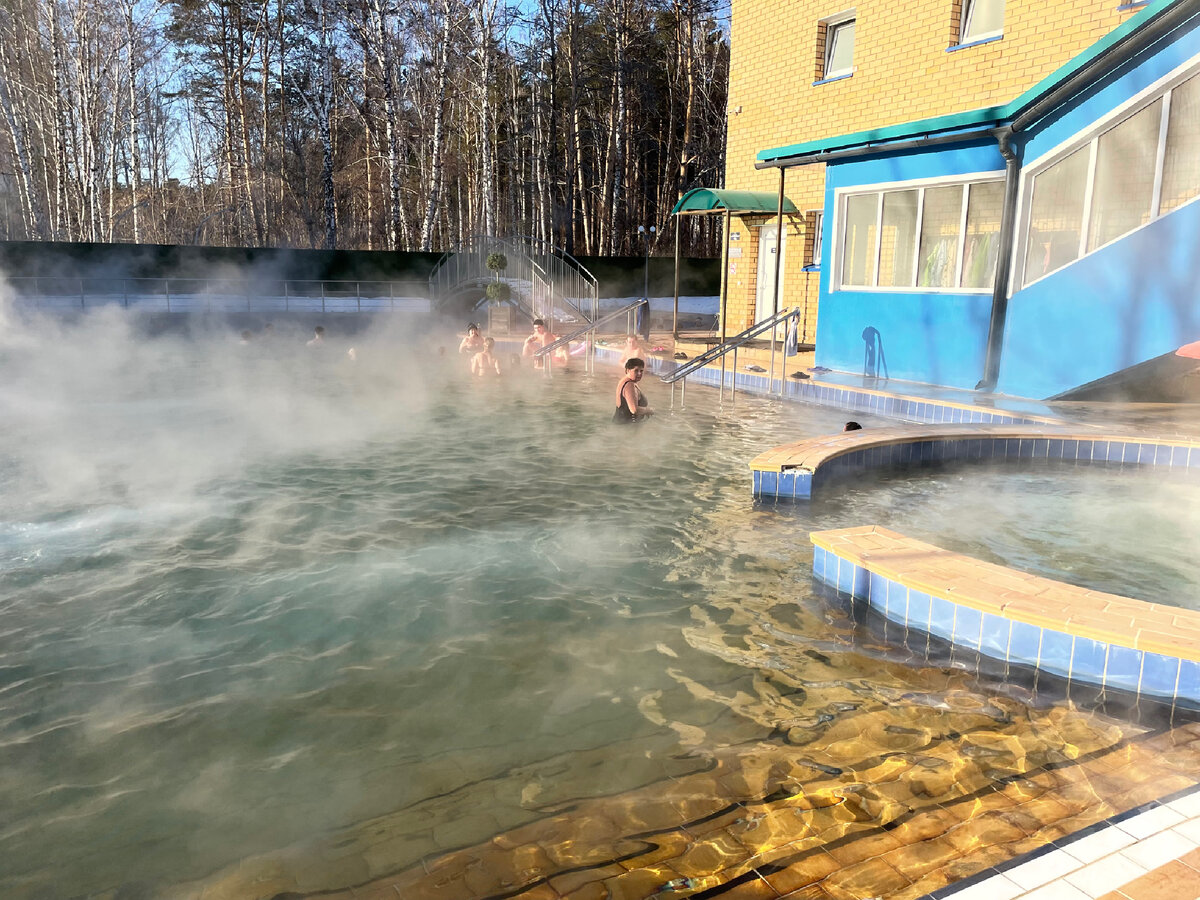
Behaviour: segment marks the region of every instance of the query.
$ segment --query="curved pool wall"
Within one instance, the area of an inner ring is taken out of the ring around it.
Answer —
[[[951,462],[1047,459],[1070,463],[1151,466],[1194,474],[1200,471],[1200,441],[1172,440],[1045,427],[962,425],[933,429],[917,426],[872,429],[811,439],[769,450],[750,461],[755,498],[806,500],[821,488],[869,471]]]
[[[1078,682],[1162,699],[1172,704],[1200,709],[1200,612],[1080,588],[956,554],[876,525],[812,533],[814,578],[868,605],[892,622],[1010,664],[1033,667]]]

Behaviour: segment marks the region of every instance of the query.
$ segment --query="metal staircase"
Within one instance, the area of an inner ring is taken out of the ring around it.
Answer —
[[[594,322],[598,314],[598,288],[596,279],[573,257],[543,241],[526,237],[501,238],[478,234],[458,248],[444,253],[435,266],[429,278],[430,294],[434,310],[449,310],[454,302],[496,280],[506,283],[511,291],[511,298],[504,302],[528,319],[544,318],[552,327]],[[488,269],[486,263],[488,255],[501,252],[507,259],[507,268],[497,273]],[[473,305],[477,306],[485,300],[479,297]]]

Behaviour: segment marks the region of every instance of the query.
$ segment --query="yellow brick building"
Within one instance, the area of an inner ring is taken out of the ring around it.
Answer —
[[[1033,86],[1140,11],[1146,4],[1103,0],[732,0],[731,51],[725,188],[775,193],[779,190],[780,168],[755,169],[756,155],[763,150],[1006,103]],[[786,217],[779,309],[804,309],[803,340],[815,341],[819,273],[813,270],[821,210],[824,206],[824,165],[814,164],[785,169],[785,194],[801,213]],[[759,261],[759,235],[774,245],[774,216],[733,217],[727,273],[727,332],[737,333],[770,313],[774,281],[773,256]]]

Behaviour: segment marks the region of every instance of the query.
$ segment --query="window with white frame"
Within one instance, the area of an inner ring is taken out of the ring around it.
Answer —
[[[1003,32],[1004,14],[1004,0],[963,0],[960,27],[960,43],[964,44],[1000,36]]]
[[[1200,195],[1200,77],[1192,70],[1155,89],[1082,138],[1071,141],[1044,161],[1033,165],[1026,181],[1022,220],[1023,284],[1031,283],[1124,236]]]
[[[842,288],[914,288],[938,290],[986,290],[992,286],[999,249],[999,236],[1003,199],[1003,180],[992,179],[844,194],[839,199],[838,252],[840,270],[837,283]]]
[[[823,68],[821,74],[821,79],[828,79],[850,75],[853,71],[853,56],[855,29],[855,13],[853,9],[823,21],[824,37],[824,47]]]

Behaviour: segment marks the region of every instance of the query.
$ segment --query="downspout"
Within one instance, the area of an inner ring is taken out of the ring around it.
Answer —
[[[1015,227],[1016,208],[1019,192],[1021,159],[1012,142],[1014,129],[1010,125],[994,130],[1000,152],[1005,159],[1005,189],[1000,231],[996,273],[994,282],[983,378],[974,388],[978,391],[990,392],[994,390],[998,381],[1007,308]]]

